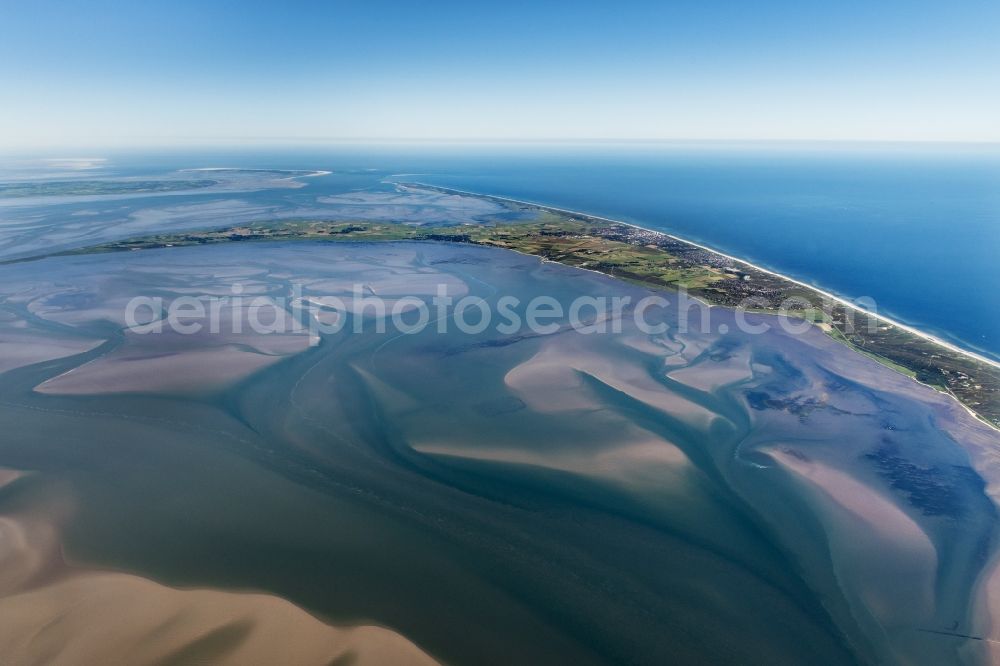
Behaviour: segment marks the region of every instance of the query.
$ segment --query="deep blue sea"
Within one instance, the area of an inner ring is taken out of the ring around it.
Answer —
[[[872,299],[879,312],[1000,360],[1000,146],[700,144],[647,145],[522,145],[498,147],[349,146],[284,149],[111,154],[108,169],[125,175],[181,167],[228,166],[333,170],[332,176],[310,179],[308,187],[292,192],[262,191],[238,195],[256,204],[295,200],[305,206],[318,195],[386,185],[383,180],[415,181],[522,199],[614,218],[676,234],[770,268],[851,299]]]

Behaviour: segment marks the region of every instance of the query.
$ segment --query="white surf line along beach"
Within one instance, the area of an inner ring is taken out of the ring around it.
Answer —
[[[925,332],[864,308],[846,299],[807,283],[706,246],[675,235],[634,224],[587,213],[514,198],[456,189],[425,183],[417,182],[413,185],[433,188],[464,195],[487,198],[540,208],[626,226],[688,244],[732,261],[780,278],[813,291],[846,307],[872,317],[881,322],[898,328],[959,354],[996,368],[1000,368],[1000,362],[955,345]],[[404,183],[393,183],[404,188]]]
[[[281,169],[245,168],[237,167],[203,167],[199,168],[190,168],[180,169],[181,172],[192,172],[199,171],[203,172],[222,171],[264,172],[293,172],[296,170]],[[332,171],[321,170],[318,170],[307,173],[297,173],[278,180],[288,180],[296,178],[302,178],[323,176],[332,174]]]

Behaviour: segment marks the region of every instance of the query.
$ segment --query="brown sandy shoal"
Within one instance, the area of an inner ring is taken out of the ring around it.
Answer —
[[[675,393],[667,391],[651,376],[646,368],[639,364],[612,358],[602,354],[568,346],[560,341],[552,341],[531,358],[512,369],[505,375],[505,382],[530,408],[544,413],[561,412],[577,409],[598,409],[604,406],[585,389],[581,377],[586,375],[648,406],[669,414],[699,428],[705,428],[718,416],[704,407]]]
[[[836,575],[849,598],[857,596],[852,605],[859,604],[886,628],[896,625],[904,627],[922,626],[934,613],[934,583],[936,579],[937,552],[929,537],[920,526],[889,498],[835,467],[777,448],[766,451],[770,457],[812,491],[813,511],[824,527]]]
[[[691,365],[668,372],[669,378],[701,391],[712,392],[725,385],[751,378],[753,374],[750,365],[750,350],[745,348],[732,354],[724,360],[714,360],[707,358]]]
[[[0,488],[1,488],[10,483],[25,475],[23,471],[4,468],[0,468]]]
[[[35,510],[31,515],[0,515],[0,662],[18,666],[104,666],[116,664],[135,666],[180,663],[208,663],[226,666],[269,666],[285,664],[326,666],[331,663],[429,665],[437,662],[392,629],[366,625],[340,627],[328,625],[285,600],[266,594],[174,589],[131,574],[71,569],[62,560],[56,527],[49,521],[57,519]]]
[[[624,426],[622,434],[622,443],[601,451],[578,453],[571,450],[557,451],[492,446],[478,446],[474,447],[445,443],[417,443],[413,448],[422,453],[488,461],[520,464],[570,472],[601,479],[629,483],[644,479],[655,486],[668,486],[674,480],[694,471],[689,459],[678,447],[640,428]]]
[[[101,344],[104,340],[75,338],[40,334],[36,332],[28,333],[0,331],[0,372],[6,371],[40,362],[61,358],[89,351]]]
[[[281,356],[247,352],[235,347],[226,346],[213,349],[181,352],[139,359],[124,358],[111,356],[98,359],[40,384],[35,390],[41,393],[60,395],[82,395],[127,392],[177,392],[209,390],[224,387],[280,360]]]

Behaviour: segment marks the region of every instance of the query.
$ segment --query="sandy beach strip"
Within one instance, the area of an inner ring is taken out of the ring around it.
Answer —
[[[224,171],[251,172],[276,173],[289,171],[290,170],[276,169],[248,168],[232,167],[202,167],[200,168],[189,168],[177,170],[181,172],[220,172]],[[292,179],[300,177],[315,177],[333,174],[333,171],[323,170],[316,170],[309,172],[297,172],[283,179]]]

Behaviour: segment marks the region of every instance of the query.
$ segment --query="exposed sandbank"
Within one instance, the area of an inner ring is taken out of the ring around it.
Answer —
[[[64,564],[58,538],[59,510],[35,508],[28,514],[0,516],[0,652],[3,662],[20,666],[101,666],[126,663],[135,666],[174,663],[207,663],[236,666],[286,664],[325,666],[333,663],[427,665],[438,663],[404,637],[386,628],[365,625],[342,627],[330,626],[283,599],[266,594],[174,589],[135,575],[79,569]]]

